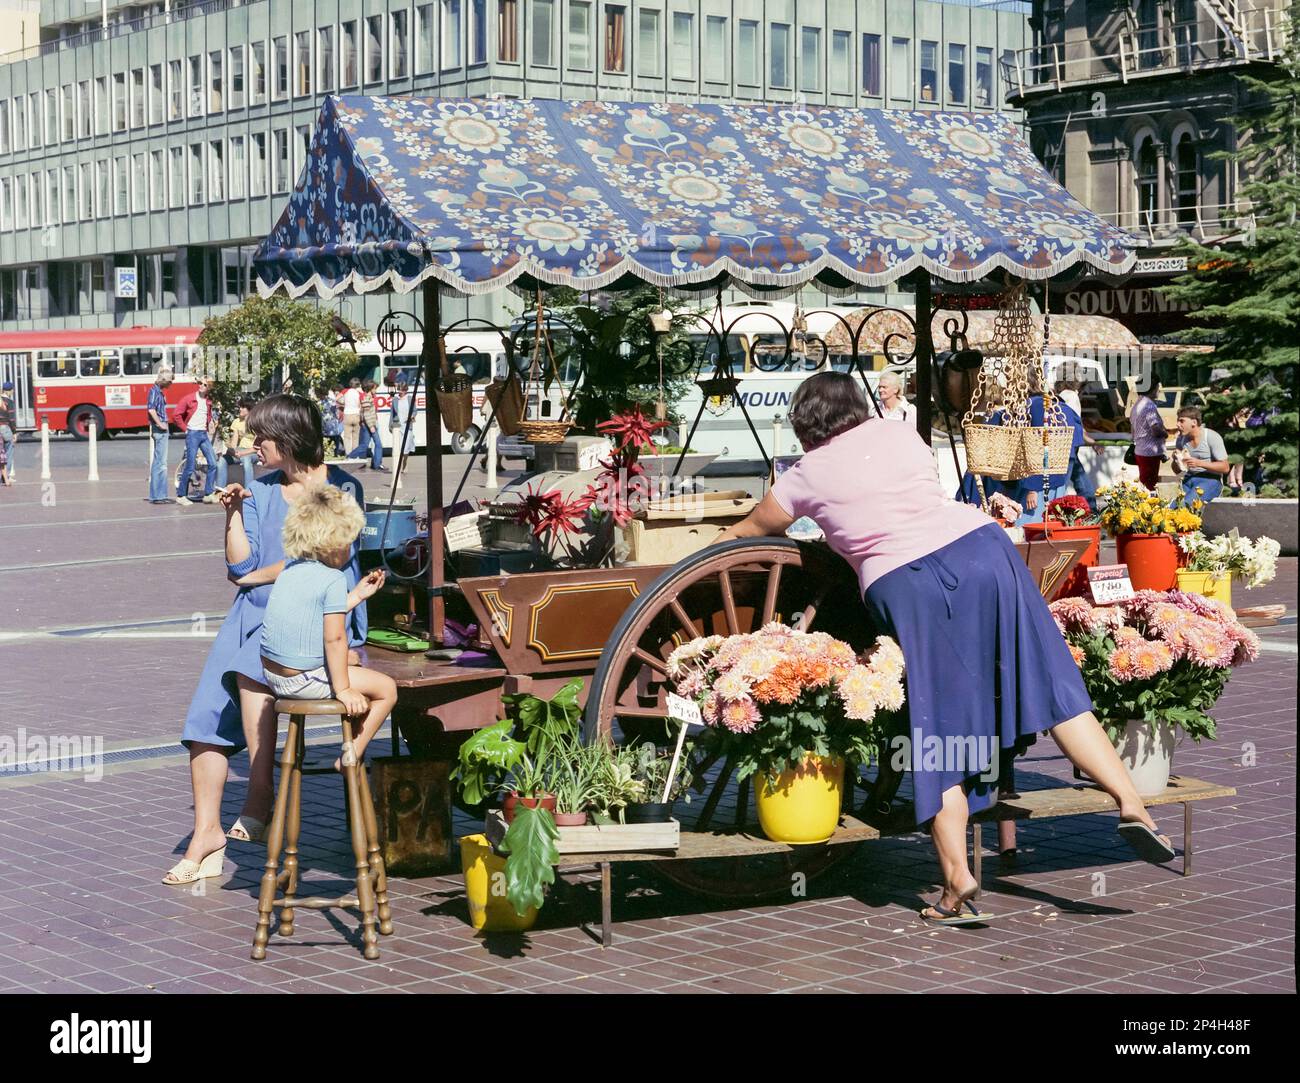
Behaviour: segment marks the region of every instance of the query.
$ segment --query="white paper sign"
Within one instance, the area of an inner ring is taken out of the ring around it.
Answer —
[[[1095,605],[1111,604],[1132,599],[1135,595],[1127,565],[1091,566],[1087,571],[1089,585]]]
[[[667,704],[669,716],[681,722],[686,726],[702,726],[703,722],[699,706],[690,700],[672,693],[667,694]]]
[[[130,385],[110,385],[105,387],[105,407],[127,407],[131,406]]]

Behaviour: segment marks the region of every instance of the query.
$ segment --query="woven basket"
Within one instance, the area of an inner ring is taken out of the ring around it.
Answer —
[[[443,425],[450,434],[464,433],[472,427],[473,419],[472,383],[466,375],[449,375],[439,379],[436,385],[436,396]]]
[[[518,431],[527,442],[537,444],[558,444],[563,441],[572,427],[572,422],[561,420],[536,420],[526,419],[520,421]]]
[[[1071,453],[1073,447],[1074,431],[1071,426],[1049,426],[1042,430],[1046,433],[1048,445],[1048,458],[1047,473],[1053,475],[1069,474]]]
[[[962,429],[966,452],[967,469],[970,473],[1002,481],[1019,479],[1036,472],[1037,468],[1032,466],[1035,448],[1041,463],[1041,436],[1038,430],[1023,427],[983,424],[965,424]]]
[[[495,412],[495,419],[503,435],[512,436],[518,434],[524,411],[524,399],[522,389],[517,378],[512,374],[504,381],[492,381],[485,390],[485,397]]]

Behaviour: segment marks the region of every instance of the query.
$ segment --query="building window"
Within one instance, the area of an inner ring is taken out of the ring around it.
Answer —
[[[225,175],[224,150],[223,139],[209,140],[208,151],[208,199],[213,202],[225,200]]]
[[[790,52],[791,36],[789,23],[771,23],[770,55],[770,86],[778,89],[790,87]]]
[[[1139,145],[1136,157],[1136,172],[1139,219],[1139,225],[1149,228],[1154,226],[1158,204],[1159,164],[1158,154],[1154,138],[1148,135],[1143,138]]]
[[[62,166],[63,192],[62,220],[67,223],[75,222],[78,216],[76,174],[73,166]]]
[[[807,93],[816,93],[821,91],[821,29],[805,26],[801,28],[800,57],[801,65],[800,90]]]
[[[272,190],[276,193],[288,192],[290,159],[289,134],[287,129],[276,129],[273,133],[274,148],[273,169],[273,183]]]
[[[123,215],[128,213],[129,199],[129,180],[128,161],[125,155],[113,158],[114,194],[114,215]]]
[[[310,31],[300,31],[294,34],[295,66],[295,75],[294,92],[295,96],[306,96],[312,94],[312,56],[311,35]]]
[[[743,85],[759,86],[759,22],[741,19],[739,23],[739,31],[736,62],[737,82]]]
[[[365,82],[369,84],[381,81],[383,77],[383,15],[376,15],[365,18]]]
[[[62,88],[62,137],[64,141],[70,141],[76,138],[76,121],[75,98],[72,84],[65,84]],[[121,76],[123,89],[123,117],[122,128],[125,129],[126,125],[125,90],[125,75]]]
[[[487,59],[487,13],[486,0],[469,0],[469,11],[470,15],[468,60],[470,64],[484,64]]]
[[[111,188],[111,170],[109,161],[102,159],[94,162],[94,184],[93,213],[95,218],[102,218],[107,216],[110,212]]]
[[[391,79],[400,79],[408,77],[409,15],[406,9],[399,9],[392,12],[390,25],[391,33],[390,71],[389,75]]]
[[[948,104],[964,104],[966,100],[966,46],[962,44],[956,44],[950,43],[948,47]]]
[[[57,170],[51,169],[45,171],[45,212],[44,221],[46,225],[57,225],[60,217],[60,196]],[[119,164],[124,163],[124,159],[116,159]],[[125,208],[125,200],[122,201],[123,212]],[[122,171],[124,176],[124,164]]]
[[[7,177],[0,177],[0,230],[10,230],[13,219],[13,198],[11,180]]]
[[[130,124],[132,128],[140,128],[145,126],[147,111],[145,79],[145,68],[132,69],[131,76],[131,117]],[[89,134],[88,126],[84,134]]]
[[[1195,142],[1191,133],[1184,133],[1178,140],[1175,147],[1176,187],[1176,200],[1178,224],[1182,226],[1194,226],[1197,222],[1197,208],[1199,201],[1199,157]]]
[[[310,157],[311,137],[311,128],[307,126],[296,127],[297,141],[294,164],[294,174],[300,176]]]
[[[255,197],[264,197],[267,193],[267,138],[265,132],[255,132],[250,135],[251,162],[250,179],[250,196]]]
[[[358,40],[358,23],[353,19],[340,25],[340,87],[345,89],[357,86],[359,75]]]
[[[851,47],[851,31],[833,30],[832,38],[830,88],[832,92],[839,94],[852,94]]]
[[[15,228],[27,228],[29,224],[28,178],[24,175],[15,178]]]
[[[653,9],[641,8],[638,13],[638,43],[637,74],[646,77],[656,77],[660,76],[660,11]]]
[[[188,81],[189,117],[201,117],[204,112],[204,59],[202,55],[197,55],[189,58],[188,65]]]
[[[151,210],[161,210],[165,207],[166,193],[165,162],[164,151],[159,148],[150,152],[150,170],[149,205]]]
[[[189,150],[189,205],[203,204],[204,198],[203,143],[191,143]]]
[[[461,0],[441,0],[441,22],[442,46],[441,69],[448,70],[459,68],[461,64]]]
[[[436,54],[435,47],[435,4],[422,4],[415,7],[415,33],[413,66],[413,74],[418,75],[432,73],[435,69]]]
[[[334,26],[326,26],[318,29],[317,34],[317,77],[318,87],[321,93],[333,93],[335,81]]]
[[[88,137],[92,134],[93,116],[91,97],[90,80],[85,80],[78,83],[78,98],[77,102],[78,116],[78,137]],[[141,123],[143,123],[143,103],[141,103]],[[143,72],[141,68],[140,74],[143,83]],[[8,141],[6,133],[6,150]]]
[[[881,94],[881,34],[863,33],[862,38],[862,90],[864,95],[878,98]]]
[[[26,115],[26,99],[24,95],[13,99],[13,127],[14,149],[20,151],[26,149],[26,134],[27,130]]]
[[[113,75],[112,88],[112,131],[119,132],[126,130],[128,113],[126,74],[122,73]]]
[[[922,40],[920,50],[920,97],[922,101],[936,101],[938,96],[937,66],[938,60],[938,42]]]
[[[250,61],[251,73],[250,104],[255,105],[262,104],[266,100],[267,84],[266,42],[258,41],[250,44],[251,59]]]
[[[281,100],[288,96],[289,78],[288,37],[281,36],[273,39],[272,47],[273,59],[273,79],[272,94],[273,100]]]
[[[224,111],[223,54],[220,49],[209,53],[208,62],[209,68],[208,107],[209,114]]]
[[[57,144],[60,138],[58,112],[59,108],[57,92],[52,89],[45,92],[45,141],[47,145]]]
[[[31,146],[33,150],[41,147],[44,141],[42,126],[43,122],[43,116],[40,104],[39,92],[33,92],[29,95],[31,126],[30,124]]]
[[[144,153],[132,154],[131,163],[131,212],[138,213],[145,211],[148,203],[147,172],[147,159]]]
[[[162,63],[150,65],[149,115],[149,121],[150,125],[163,123],[166,97],[164,83],[164,68]]]
[[[604,70],[613,73],[622,73],[626,71],[626,5],[606,5],[604,24]]]
[[[727,18],[720,16],[706,16],[705,31],[705,46],[703,58],[704,78],[707,81],[722,83],[727,81],[727,57],[728,53]]]
[[[498,0],[497,11],[498,61],[509,63],[517,63],[519,58],[518,45],[518,0]]]
[[[246,194],[246,179],[245,140],[243,136],[231,136],[229,142],[229,197],[232,201],[244,199]]]
[[[94,183],[92,162],[82,162],[78,168],[78,217],[83,220],[93,219]]]
[[[551,51],[551,44],[555,37],[555,4],[548,0],[533,0],[533,24],[532,28],[533,48],[533,64],[541,68],[552,68],[555,64],[555,57]]]
[[[692,13],[672,12],[671,72],[672,78],[688,80],[695,78],[694,65],[694,17]]]
[[[592,68],[592,4],[585,1],[571,0],[569,7],[568,40],[568,53],[567,62],[570,69],[589,72]]]
[[[993,49],[986,47],[976,47],[976,71],[975,104],[985,106],[991,106],[993,91]]]
[[[111,117],[109,86],[108,77],[96,77],[95,84],[94,110],[95,118],[94,122],[96,134],[107,134],[110,129]]]
[[[172,208],[184,207],[185,202],[185,154],[184,147],[174,146],[169,149],[169,203]]]
[[[913,76],[910,55],[910,39],[903,37],[891,37],[891,44],[889,80],[890,84],[890,95],[892,99],[907,100],[912,98]]]

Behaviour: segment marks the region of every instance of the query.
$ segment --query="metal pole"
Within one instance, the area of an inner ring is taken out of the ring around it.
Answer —
[[[916,273],[915,285],[916,348],[915,353],[917,369],[917,429],[923,440],[929,445],[932,441],[932,371],[933,349],[931,322],[932,318],[930,276],[928,270],[922,269]]]
[[[51,480],[50,461],[50,451],[48,418],[42,418],[41,425],[41,469],[40,480]]]
[[[498,490],[500,486],[497,478],[498,462],[498,450],[497,439],[499,434],[495,419],[488,426],[486,452],[486,471],[487,475],[485,487],[490,490]]]
[[[444,574],[445,545],[444,528],[441,430],[441,417],[436,396],[443,364],[443,355],[439,287],[435,279],[429,278],[423,285],[423,361],[426,389],[426,495],[429,525],[429,541],[428,596],[430,643],[433,648],[443,648],[445,607],[441,589],[445,585]]]
[[[96,482],[100,481],[97,463],[97,425],[93,420],[88,423],[88,474],[87,481]]]

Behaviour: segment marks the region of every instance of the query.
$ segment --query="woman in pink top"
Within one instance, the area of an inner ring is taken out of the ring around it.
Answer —
[[[979,888],[966,863],[967,818],[996,801],[999,755],[1023,752],[1038,733],[1049,729],[1063,753],[1113,797],[1121,812],[1120,832],[1147,861],[1169,861],[1175,852],[1152,821],[1114,749],[1094,715],[1082,678],[1027,566],[1001,527],[973,506],[954,502],[942,491],[932,453],[911,426],[870,420],[867,401],[848,373],[821,373],[806,379],[792,399],[788,418],[807,454],[777,482],[752,514],[718,539],[781,535],[796,518],[807,515],[819,524],[831,548],[856,569],[874,628],[900,642],[906,662],[907,727],[917,823],[930,823],[945,885],[943,896],[921,916],[945,924],[967,924],[983,919],[971,901]]]

